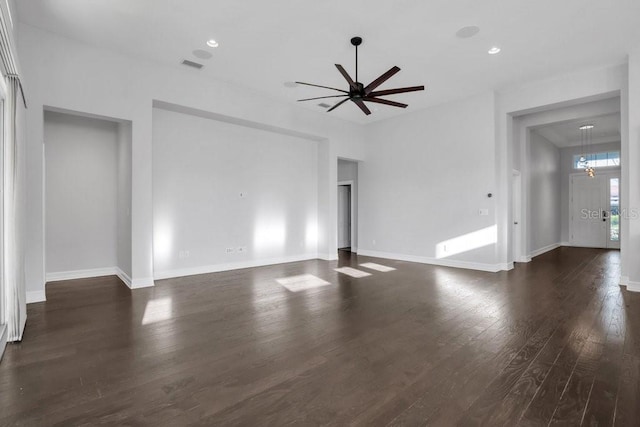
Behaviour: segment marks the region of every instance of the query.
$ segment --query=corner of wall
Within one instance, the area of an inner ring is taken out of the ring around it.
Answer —
[[[43,302],[47,301],[46,300],[46,294],[45,290],[41,290],[43,291],[30,291],[26,292],[26,303],[29,304]]]

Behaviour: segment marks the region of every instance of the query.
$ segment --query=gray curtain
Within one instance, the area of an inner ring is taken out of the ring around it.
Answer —
[[[0,323],[7,323],[7,338],[9,342],[21,340],[26,320],[26,299],[24,265],[24,250],[23,246],[24,236],[24,175],[22,169],[25,165],[19,161],[23,159],[18,132],[19,96],[26,109],[26,102],[19,76],[19,68],[12,34],[4,8],[0,8],[0,64],[6,87],[6,96],[3,107],[2,122],[3,131],[1,137],[3,167],[2,192],[3,198],[2,249],[3,264],[2,281],[4,310],[3,311],[4,319],[0,319]]]
[[[17,129],[17,105],[20,88],[20,82],[16,76],[8,76],[7,81],[7,94],[5,102],[4,160],[4,243],[4,254],[5,312],[8,330],[8,342],[21,340],[26,317],[26,296],[24,279],[22,238],[18,235],[20,227],[18,223],[19,196],[18,192],[19,172]]]

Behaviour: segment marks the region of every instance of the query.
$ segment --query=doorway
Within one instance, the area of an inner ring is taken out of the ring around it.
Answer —
[[[620,184],[620,173],[602,173],[592,177],[582,174],[572,174],[570,185],[571,204],[570,231],[570,243],[573,246],[620,249],[620,213],[619,206]]]
[[[345,250],[350,250],[352,244],[351,240],[352,223],[351,219],[352,211],[352,205],[351,201],[352,193],[352,184],[342,184],[338,186],[338,249]]]
[[[607,248],[619,248],[622,237],[618,212],[621,194],[619,194],[621,137],[620,131],[621,111],[620,97],[612,95],[596,99],[586,99],[580,103],[576,100],[572,105],[547,107],[538,111],[515,115],[512,120],[513,132],[511,208],[513,221],[509,222],[512,261],[518,261],[518,251],[522,262],[562,246],[577,246]],[[585,193],[579,209],[572,201],[572,176],[586,176],[584,168],[578,161],[585,156],[596,170],[597,181],[589,183],[590,187],[595,186],[596,195],[587,196],[588,188],[576,189]],[[581,128],[586,124],[591,125],[588,143]],[[516,183],[517,179],[513,175],[514,170],[522,173],[521,187]],[[591,217],[579,222],[583,207]],[[520,217],[513,211],[519,199],[521,204]],[[606,181],[604,175],[610,175],[618,180]],[[591,229],[584,238],[579,236],[584,230]]]
[[[358,231],[358,170],[359,166],[358,162],[339,158],[337,162],[337,238],[336,245],[338,250],[347,250],[351,252],[357,252],[358,240],[357,229]]]

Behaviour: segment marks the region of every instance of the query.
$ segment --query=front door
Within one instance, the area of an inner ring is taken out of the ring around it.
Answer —
[[[596,177],[589,177],[585,174],[576,174],[571,177],[570,188],[571,193],[570,232],[570,244],[574,246],[603,248],[620,248],[619,235],[620,228],[619,215],[619,174],[596,173]]]

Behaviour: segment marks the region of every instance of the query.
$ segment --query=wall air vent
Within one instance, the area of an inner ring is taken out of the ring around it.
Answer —
[[[328,104],[323,102],[324,103],[320,103],[317,105],[323,108],[328,108],[332,106]]]
[[[203,68],[203,64],[202,64],[192,61],[184,59],[181,63],[186,66],[193,67],[191,68],[199,69]]]

